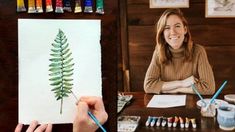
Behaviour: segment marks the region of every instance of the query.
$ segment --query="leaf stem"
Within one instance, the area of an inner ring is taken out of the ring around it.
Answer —
[[[63,102],[63,98],[61,98],[61,103],[60,110],[60,114],[62,114],[62,110]]]

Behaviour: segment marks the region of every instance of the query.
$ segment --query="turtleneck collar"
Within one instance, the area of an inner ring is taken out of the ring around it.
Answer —
[[[172,57],[174,58],[183,57],[184,55],[184,50],[185,48],[183,46],[178,49],[174,49],[171,47],[169,47],[170,52],[172,53]]]

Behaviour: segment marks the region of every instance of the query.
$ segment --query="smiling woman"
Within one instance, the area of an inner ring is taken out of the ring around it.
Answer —
[[[164,30],[164,37],[167,43],[174,49],[178,49],[182,46],[184,38],[184,36],[187,32],[187,29],[183,24],[180,18],[176,15],[173,15],[169,16],[166,24]]]
[[[213,72],[208,60],[206,52],[203,46],[193,43],[189,29],[187,20],[184,17],[182,12],[178,9],[167,9],[162,15],[158,21],[156,25],[156,47],[152,59],[145,76],[144,85],[144,89],[146,93],[183,93],[194,93],[191,85],[195,83],[198,91],[202,94],[213,94],[215,90],[215,84]]]

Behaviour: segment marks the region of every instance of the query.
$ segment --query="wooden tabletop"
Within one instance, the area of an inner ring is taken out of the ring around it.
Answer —
[[[200,113],[200,109],[197,107],[196,102],[200,99],[195,95],[190,94],[186,96],[186,105],[184,106],[169,108],[148,108],[146,107],[148,103],[151,99],[153,95],[154,94],[146,94],[143,92],[129,92],[123,94],[128,95],[133,95],[133,98],[130,104],[124,108],[118,116],[124,115],[135,116],[141,116],[140,123],[136,130],[137,131],[145,131],[143,132],[150,131],[157,131],[155,130],[164,131],[188,131],[199,132],[204,131],[202,132],[209,131],[217,132],[221,132],[224,131],[220,129],[216,119],[216,115],[215,117],[202,117]],[[157,126],[152,127],[148,126],[146,128],[145,123],[148,117],[149,116],[155,116],[160,117],[158,116],[170,117],[179,116],[185,119],[185,117],[192,118],[196,118],[197,128],[192,128],[191,123],[189,127],[190,128],[182,128],[181,129],[179,125],[178,126],[174,128],[172,127],[168,128],[167,126],[163,127],[162,126],[156,127]],[[217,98],[223,99],[223,95],[221,95]],[[209,98],[212,96],[202,96],[205,98]]]

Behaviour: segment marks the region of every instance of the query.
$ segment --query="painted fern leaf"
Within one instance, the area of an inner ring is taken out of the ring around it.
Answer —
[[[72,56],[71,58],[72,53],[69,48],[69,44],[67,41],[67,39],[63,31],[59,29],[59,31],[55,39],[54,38],[54,43],[52,43],[51,54],[50,53],[51,58],[49,59],[51,63],[50,63],[49,67],[50,75],[49,73],[51,83],[50,85],[54,88],[50,91],[52,91],[56,94],[55,95],[56,100],[61,100],[60,113],[61,114],[62,114],[63,98],[68,96],[71,92],[72,87],[73,85],[72,81],[73,81],[72,77],[74,68],[73,70],[74,63],[72,62],[73,60]]]

